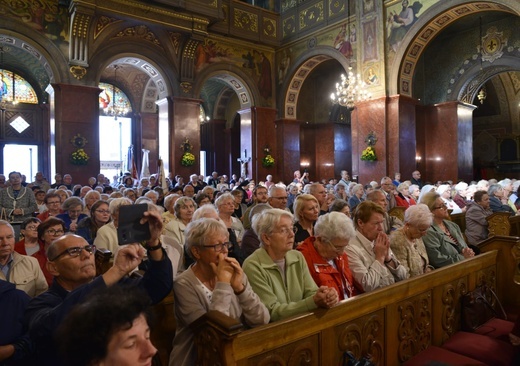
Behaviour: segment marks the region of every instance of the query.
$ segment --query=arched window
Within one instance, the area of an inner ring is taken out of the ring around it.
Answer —
[[[117,87],[111,84],[104,83],[100,83],[98,88],[103,89],[99,97],[100,115],[115,117],[122,116],[126,116],[133,111],[129,99],[124,92]]]
[[[21,103],[38,104],[38,98],[32,86],[22,77],[8,70],[0,69],[0,98],[2,101],[9,102]]]
[[[132,109],[129,99],[124,92],[112,84],[100,83],[98,88],[103,89],[99,96],[99,105],[100,111],[99,126],[100,166],[100,172],[111,178],[115,176],[119,176],[123,170],[129,170],[126,163],[130,149],[132,138],[132,119],[130,118]]]

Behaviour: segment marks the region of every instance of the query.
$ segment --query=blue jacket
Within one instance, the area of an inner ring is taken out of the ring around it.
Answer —
[[[32,299],[26,311],[25,320],[31,339],[35,342],[39,366],[56,366],[63,365],[57,354],[57,348],[53,341],[54,332],[59,326],[64,318],[76,304],[81,303],[86,296],[96,289],[106,287],[103,277],[99,276],[89,283],[81,286],[70,292],[61,287],[55,279],[48,291]],[[144,289],[150,297],[153,304],[160,302],[173,289],[173,269],[169,259],[163,249],[163,261],[149,261],[148,269],[143,277],[139,279],[125,277],[119,281],[118,286],[138,286]]]
[[[15,352],[13,356],[6,361],[0,363],[1,366],[14,365],[24,365],[21,360],[32,352],[32,344],[29,338],[24,332],[23,323],[24,312],[31,298],[25,292],[16,289],[15,285],[4,280],[0,280],[0,312],[2,319],[0,330],[0,345],[4,345],[13,344],[15,348]]]

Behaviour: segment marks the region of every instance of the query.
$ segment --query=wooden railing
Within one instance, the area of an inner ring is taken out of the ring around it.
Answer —
[[[240,323],[218,312],[210,312],[201,319],[197,339],[199,364],[204,365],[255,365],[274,364],[339,365],[344,350],[349,350],[357,356],[371,354],[375,363],[379,365],[395,365],[400,364],[431,345],[440,345],[460,328],[460,297],[481,282],[485,282],[496,289],[503,302],[509,306],[520,305],[520,286],[513,281],[520,258],[520,238],[509,238],[495,237],[483,243],[482,249],[484,253],[475,257],[387,287],[343,301],[340,305],[328,310],[323,309],[249,330],[244,329]]]

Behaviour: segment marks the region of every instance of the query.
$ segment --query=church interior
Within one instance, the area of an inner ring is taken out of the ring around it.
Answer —
[[[192,173],[240,174],[240,159],[247,161],[247,177],[273,175],[275,181],[289,181],[294,170],[306,168],[315,179],[335,177],[345,168],[362,183],[399,171],[406,178],[417,168],[427,181],[514,177],[518,174],[520,122],[519,40],[516,30],[519,25],[519,3],[513,0],[444,2],[435,0],[399,1],[255,1],[211,0],[106,1],[39,1],[21,0],[14,8],[9,0],[1,0],[0,5],[3,21],[0,27],[2,98],[0,141],[2,154],[1,169],[11,158],[5,147],[11,144],[35,146],[34,171],[43,171],[50,180],[54,173],[70,173],[81,182],[104,168],[122,169],[129,145],[133,146],[137,167],[143,165],[142,149],[148,149],[152,174],[160,157],[169,171],[186,177]],[[341,74],[351,72],[369,96],[346,107],[331,100]],[[74,164],[70,157],[80,146],[89,157],[87,166]],[[370,134],[377,161],[360,160]],[[180,161],[187,145],[194,154],[196,166],[184,166]],[[107,158],[102,151],[111,144],[119,151]],[[272,166],[261,164],[267,152],[276,160]],[[18,122],[27,128],[18,131]]]

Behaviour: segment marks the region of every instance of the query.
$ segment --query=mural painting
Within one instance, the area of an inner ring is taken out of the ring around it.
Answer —
[[[256,80],[258,89],[261,95],[266,101],[271,99],[273,94],[272,70],[273,58],[272,53],[265,50],[261,50],[249,48],[238,48],[234,45],[228,44],[212,39],[206,39],[205,43],[198,44],[195,54],[195,69],[197,74],[210,64],[219,63],[225,63],[232,64],[243,70],[250,75]],[[290,61],[286,61],[287,66]]]

